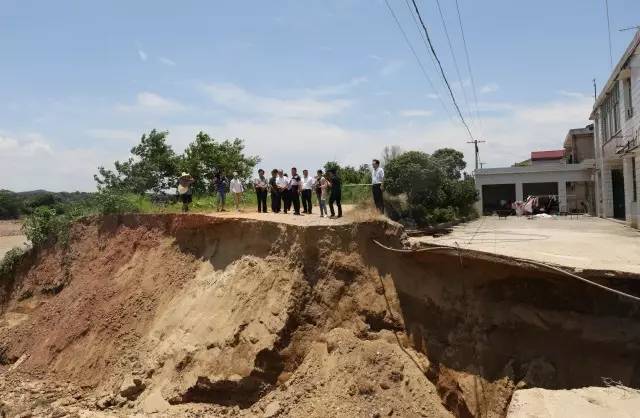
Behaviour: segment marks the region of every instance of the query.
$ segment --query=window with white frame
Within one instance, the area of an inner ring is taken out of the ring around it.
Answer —
[[[628,78],[623,81],[624,100],[625,108],[625,121],[633,117],[632,89],[631,84],[631,80],[632,79]]]

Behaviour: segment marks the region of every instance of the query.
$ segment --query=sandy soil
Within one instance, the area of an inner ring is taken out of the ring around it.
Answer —
[[[380,220],[304,226],[230,216],[172,215],[127,215],[82,220],[71,228],[69,247],[46,248],[26,256],[14,279],[0,286],[0,416],[134,416],[191,417],[199,416],[280,417],[440,417],[504,417],[514,390],[529,388],[567,389],[601,384],[603,375],[632,387],[640,387],[640,313],[633,303],[546,271],[493,257],[426,252],[397,253],[373,244],[374,239],[396,249],[407,241],[400,226]],[[601,278],[638,294],[640,283],[636,278]]]
[[[4,255],[4,254],[12,248],[17,247],[26,248],[28,244],[26,239],[21,230],[22,223],[19,221],[0,221],[0,260]]]

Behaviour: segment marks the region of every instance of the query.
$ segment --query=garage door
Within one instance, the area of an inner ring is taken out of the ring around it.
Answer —
[[[510,203],[516,200],[516,191],[515,184],[496,184],[492,185],[482,185],[482,193],[483,213],[490,214],[494,212],[498,209],[510,208]]]
[[[558,195],[558,182],[543,182],[541,183],[523,183],[523,197],[525,201],[528,196],[535,196]]]

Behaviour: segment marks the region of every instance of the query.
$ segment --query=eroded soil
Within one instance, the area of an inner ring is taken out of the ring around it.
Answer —
[[[633,387],[640,386],[638,306],[554,274],[503,260],[447,252],[393,253],[373,244],[373,238],[397,249],[405,243],[402,227],[381,221],[329,226],[298,226],[251,220],[214,218],[201,215],[134,215],[82,221],[72,228],[69,248],[53,247],[28,254],[15,279],[0,294],[0,410],[7,416],[124,416],[157,414],[161,416],[430,416],[503,416],[515,387],[571,388],[599,384],[604,375]],[[602,277],[608,285],[640,293],[635,277]]]

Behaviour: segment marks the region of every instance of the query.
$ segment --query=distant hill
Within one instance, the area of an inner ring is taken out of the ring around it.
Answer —
[[[0,219],[16,219],[22,216],[32,213],[35,208],[42,206],[54,207],[57,211],[64,211],[64,206],[76,202],[84,200],[90,197],[93,193],[81,192],[52,192],[40,189],[38,190],[19,192],[13,192],[9,190],[0,190]]]

